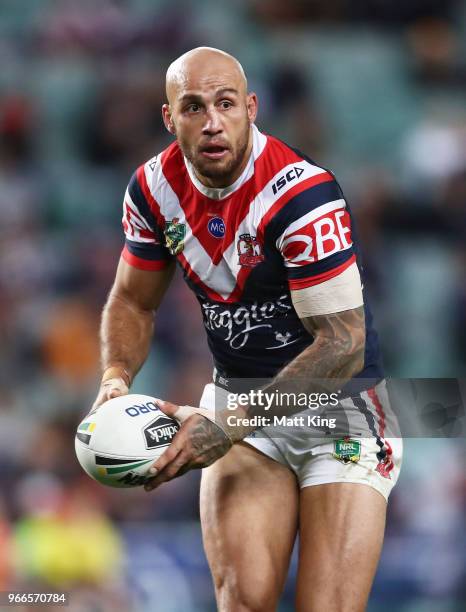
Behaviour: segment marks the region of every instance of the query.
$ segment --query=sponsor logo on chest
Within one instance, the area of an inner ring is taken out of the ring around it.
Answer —
[[[210,234],[216,238],[222,238],[225,234],[225,225],[224,220],[220,217],[212,217],[208,222],[207,227]]]
[[[269,301],[261,303],[244,304],[236,307],[224,307],[217,303],[206,302],[202,304],[205,328],[209,331],[220,333],[223,341],[227,342],[230,348],[236,350],[243,348],[249,340],[251,334],[258,330],[262,332],[268,330],[266,343],[270,342],[270,346],[264,346],[264,349],[271,349],[282,348],[295,342],[297,338],[292,338],[291,334],[276,329],[277,318],[283,320],[293,309],[288,295],[284,294],[274,301]]]

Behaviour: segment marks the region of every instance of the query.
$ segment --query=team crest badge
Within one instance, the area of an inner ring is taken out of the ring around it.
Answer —
[[[357,463],[360,459],[361,453],[361,443],[359,440],[355,440],[348,438],[342,438],[344,439],[334,440],[334,451],[333,456],[340,461],[345,464],[353,463]]]
[[[166,221],[164,233],[166,240],[166,245],[169,251],[172,255],[176,255],[180,253],[184,248],[184,241],[186,233],[186,224],[179,223],[179,219],[176,217],[170,221]]]
[[[248,267],[253,267],[262,262],[264,258],[261,247],[255,236],[251,236],[250,234],[241,234],[238,240],[237,247],[239,258],[239,264]]]

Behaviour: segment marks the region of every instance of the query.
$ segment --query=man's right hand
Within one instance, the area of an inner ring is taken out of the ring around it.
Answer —
[[[89,414],[93,413],[101,405],[110,399],[128,394],[130,381],[128,373],[124,370],[119,368],[108,368],[103,375],[101,385],[96,399]]]

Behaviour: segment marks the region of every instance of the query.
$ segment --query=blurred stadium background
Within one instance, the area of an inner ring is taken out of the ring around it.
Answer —
[[[249,0],[92,0],[0,0],[0,589],[64,590],[73,594],[69,610],[100,611],[210,612],[215,609],[212,587],[202,548],[198,520],[198,474],[191,473],[148,495],[140,491],[117,492],[94,484],[80,472],[73,453],[74,427],[93,399],[98,383],[97,323],[123,243],[120,225],[122,195],[134,168],[170,142],[160,119],[164,72],[170,60],[200,43],[219,47],[239,56],[260,99],[259,127],[284,139],[335,171],[356,214],[364,247],[369,286],[389,376],[452,377],[464,375],[466,362],[466,48],[466,4],[456,0]],[[407,440],[404,471],[391,499],[385,548],[370,603],[369,611],[447,612],[465,609],[465,497],[464,446],[455,440]],[[197,305],[178,275],[158,316],[155,347],[134,389],[182,403],[195,403],[212,370]],[[280,612],[293,611],[293,565]]]

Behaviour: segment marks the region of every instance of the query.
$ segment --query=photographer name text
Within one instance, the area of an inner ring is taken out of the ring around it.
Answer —
[[[312,427],[334,429],[336,426],[336,419],[322,417],[313,415],[275,416],[271,417],[258,415],[251,417],[238,417],[230,414],[227,418],[227,424],[231,427],[265,427],[269,426],[282,427]]]

